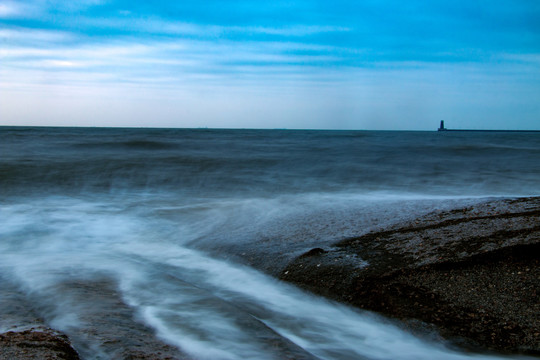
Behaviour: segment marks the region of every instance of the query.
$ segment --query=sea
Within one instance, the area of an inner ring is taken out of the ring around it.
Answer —
[[[494,359],[506,356],[465,352],[435,336],[412,334],[394,320],[319,297],[278,280],[276,275],[293,258],[314,247],[328,247],[338,240],[379,230],[429,213],[503,197],[540,196],[540,133],[401,131],[328,131],[290,130],[25,127],[0,127],[0,303],[4,301],[0,332],[20,328],[22,320],[40,322],[67,334],[83,359],[119,359],[131,351],[155,351],[162,342],[194,359]]]

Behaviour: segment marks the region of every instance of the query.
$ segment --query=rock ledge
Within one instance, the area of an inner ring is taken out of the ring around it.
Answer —
[[[444,212],[435,212],[412,222],[394,228],[344,240],[327,249],[313,249],[296,258],[281,273],[280,278],[327,297],[402,320],[414,330],[434,326],[443,337],[470,349],[485,349],[511,353],[540,354],[540,306],[537,293],[540,288],[540,269],[538,255],[540,251],[540,198],[521,198],[487,202],[471,207]]]

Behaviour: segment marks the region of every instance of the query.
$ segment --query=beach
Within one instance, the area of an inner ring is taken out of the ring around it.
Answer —
[[[538,352],[538,268],[535,257],[538,245],[539,141],[536,133],[266,130],[2,127],[0,133],[0,217],[0,330],[4,359],[48,350],[47,356],[72,357],[75,352],[83,360],[152,359],[242,360],[246,359],[395,360],[489,360]]]
[[[537,256],[540,245],[540,197],[484,201],[474,206],[430,213],[411,222],[396,224],[390,228],[343,240],[324,248],[314,248],[293,260],[285,268],[279,269],[281,279],[318,294],[399,320],[399,325],[421,337],[435,339],[464,350],[476,352],[496,351],[500,353],[540,355],[540,306],[537,292],[540,287],[540,268]],[[36,356],[53,359],[79,359],[76,351],[70,347],[68,338],[58,331],[46,327],[40,319],[30,317],[32,306],[23,302],[13,291],[9,300],[4,289],[2,308],[3,326],[10,317],[13,330],[0,335],[0,359],[30,359]],[[146,359],[186,359],[190,357],[152,337],[151,331],[138,339],[132,337],[142,331],[126,331],[134,325],[124,326],[120,324],[108,331],[114,333],[112,346],[131,350],[118,353],[121,358]],[[109,306],[110,314],[102,314],[103,319],[113,317],[119,312],[130,312],[124,303],[118,300]],[[118,343],[118,334],[122,331],[131,340]],[[298,351],[288,353],[294,358],[311,357]],[[95,296],[97,291],[87,284],[89,294]],[[108,288],[101,283],[99,289]],[[107,337],[107,333],[95,335]]]

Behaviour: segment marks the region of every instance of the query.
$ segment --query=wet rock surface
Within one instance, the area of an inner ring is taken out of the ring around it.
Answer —
[[[334,243],[324,242],[300,254],[286,265],[278,261],[270,271],[261,266],[253,265],[318,294],[365,309],[372,310],[403,321],[404,326],[417,333],[433,335],[432,331],[462,347],[481,350],[540,355],[540,308],[538,292],[540,288],[540,198],[521,198],[491,201],[453,210],[435,211],[422,217]],[[184,353],[156,338],[154,331],[146,326],[120,296],[115,283],[109,279],[60,283],[57,290],[76,304],[82,299],[102,305],[79,313],[80,326],[66,335],[50,328],[50,318],[57,309],[55,299],[42,299],[38,302],[0,276],[0,359],[75,359],[88,357],[98,351],[106,357],[124,359],[188,359]],[[308,353],[261,326],[254,326],[254,333],[266,339],[267,346],[278,349],[285,359],[312,358]],[[260,257],[268,256],[259,245],[256,250]],[[89,344],[99,344],[98,350]]]
[[[540,198],[520,198],[487,202],[470,207],[448,211],[437,211],[408,223],[403,223],[383,231],[372,232],[359,237],[345,239],[327,248],[315,248],[294,259],[280,274],[280,278],[322,295],[365,309],[376,311],[401,320],[414,331],[421,331],[432,326],[444,337],[463,347],[517,353],[540,354],[540,304],[538,300],[540,285],[540,271],[538,254],[540,253]]]
[[[189,357],[176,348],[167,344],[156,338],[154,331],[143,324],[129,306],[123,302],[117,291],[114,282],[106,279],[81,282],[65,282],[57,285],[57,291],[63,295],[61,299],[54,298],[38,300],[21,292],[18,288],[5,279],[0,278],[0,360],[47,359],[55,360],[59,359],[100,358],[144,360],[175,360],[188,359]],[[70,303],[77,304],[83,299],[97,305],[93,308],[88,308],[78,314],[78,327],[69,327],[69,336],[47,326],[58,310],[69,312],[69,305],[58,307],[58,303],[64,301],[66,305]]]
[[[0,277],[0,321],[0,360],[47,359],[51,360],[62,359],[79,359],[79,355],[73,348],[67,336],[46,326],[45,322],[34,312],[31,304],[27,301],[25,296],[14,286]]]
[[[78,360],[79,357],[77,353],[72,347],[67,336],[51,329],[43,328],[36,329],[34,328],[23,331],[10,331],[0,334],[0,359],[4,360],[35,359],[58,360]]]
[[[36,299],[35,295],[25,294],[8,281],[0,277],[0,347],[0,360],[51,359],[96,359],[157,360],[183,360],[192,358],[179,349],[160,340],[156,335],[121,297],[114,281],[106,278],[81,281],[67,281],[56,284],[55,289],[62,296]],[[278,353],[280,359],[317,359],[315,357],[291,341],[276,332],[249,314],[235,311],[234,306],[224,301],[212,305],[230,309],[230,313],[236,313],[238,323],[249,330],[270,353]],[[75,323],[66,325],[66,335],[47,326],[58,316],[58,311]],[[94,304],[93,306],[76,306],[84,302]],[[77,314],[71,314],[71,310],[76,310]]]

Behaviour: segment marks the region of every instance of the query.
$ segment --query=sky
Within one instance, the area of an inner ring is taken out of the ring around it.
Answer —
[[[294,0],[258,1],[236,0],[177,1],[163,0],[0,0],[0,125],[261,128],[346,129],[371,130],[435,130],[443,119],[448,128],[492,129],[540,129],[540,1],[536,0],[407,0]]]

